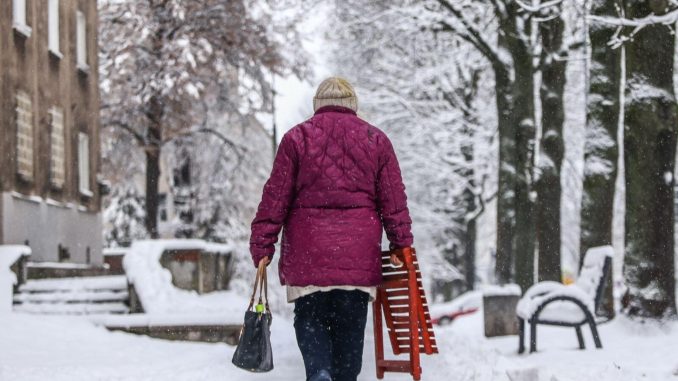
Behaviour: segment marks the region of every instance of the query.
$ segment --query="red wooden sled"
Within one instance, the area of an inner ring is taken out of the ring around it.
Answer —
[[[377,379],[383,379],[385,372],[406,372],[411,374],[414,380],[420,380],[422,370],[420,364],[420,352],[430,355],[438,352],[426,298],[423,287],[415,249],[410,248],[382,252],[382,261],[383,283],[378,289],[373,306],[376,364]],[[382,311],[394,355],[409,354],[409,360],[385,360],[384,355]],[[397,269],[390,264],[390,257],[393,253],[405,264]]]

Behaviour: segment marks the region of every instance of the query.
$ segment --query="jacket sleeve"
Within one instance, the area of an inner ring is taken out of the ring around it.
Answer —
[[[411,231],[411,225],[412,223],[407,205],[407,199],[398,161],[392,145],[389,139],[384,134],[383,139],[380,145],[379,166],[377,177],[377,205],[380,216],[390,244],[390,249],[408,247],[413,244],[413,237]]]
[[[294,191],[297,168],[297,158],[294,145],[289,135],[285,135],[282,139],[275,158],[271,174],[263,189],[262,197],[255,217],[251,224],[250,253],[256,267],[261,259],[267,256],[271,258],[273,257],[278,236],[285,220],[294,197]]]

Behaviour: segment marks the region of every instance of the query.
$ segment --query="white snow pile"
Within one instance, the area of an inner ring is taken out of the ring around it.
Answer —
[[[588,295],[575,285],[571,285],[567,286],[557,282],[549,281],[545,281],[532,286],[521,299],[516,308],[516,312],[518,316],[524,319],[528,319],[533,316],[537,309],[550,299],[557,297],[566,297],[575,299],[580,302],[590,311],[594,312],[594,300]],[[540,319],[575,323],[584,320],[585,315],[581,308],[571,301],[555,301],[549,303],[540,313]]]
[[[596,292],[603,274],[605,261],[607,257],[614,258],[614,251],[613,246],[607,246],[596,247],[588,249],[585,255],[584,262],[579,275],[575,283],[577,287],[584,291],[591,298],[595,298]]]
[[[521,289],[519,285],[515,284],[506,284],[504,285],[486,285],[482,286],[482,292],[484,296],[521,296]]]
[[[150,315],[184,315],[187,319],[192,316],[209,314],[221,316],[224,323],[236,323],[240,321],[248,303],[248,298],[243,295],[239,295],[232,291],[219,291],[201,295],[194,291],[179,289],[172,284],[172,277],[170,271],[162,267],[160,263],[161,254],[168,250],[194,249],[217,253],[226,253],[232,251],[232,245],[209,243],[203,240],[188,239],[184,240],[147,240],[134,242],[124,259],[123,263],[128,280],[135,288],[145,312]],[[181,318],[174,316],[175,321]],[[214,317],[208,318],[213,321]]]
[[[517,315],[524,319],[528,319],[546,302],[553,298],[562,297],[574,299],[584,305],[592,313],[596,312],[594,304],[597,290],[603,275],[604,266],[606,258],[615,256],[612,245],[590,248],[586,253],[583,265],[578,278],[573,285],[565,285],[558,282],[548,281],[540,282],[529,288],[518,304],[516,310]],[[540,319],[574,323],[584,320],[586,316],[583,310],[572,301],[555,301],[547,304],[540,314]]]
[[[17,281],[16,275],[11,271],[10,267],[22,256],[28,256],[31,254],[31,250],[28,246],[18,245],[0,245],[0,313],[6,312],[10,312],[12,308],[13,286],[16,285]]]
[[[448,302],[429,304],[430,313],[432,318],[440,318],[442,315],[447,314],[475,309],[480,309],[482,306],[482,301],[483,295],[482,291],[469,291],[461,295]]]

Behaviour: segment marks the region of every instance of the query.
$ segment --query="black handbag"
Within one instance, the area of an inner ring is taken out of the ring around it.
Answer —
[[[271,344],[270,339],[270,326],[272,322],[272,315],[268,305],[266,265],[262,263],[259,266],[256,277],[252,296],[244,318],[244,323],[240,333],[238,344],[232,359],[232,363],[236,366],[242,369],[253,372],[267,372],[273,369],[273,361]],[[258,304],[254,307],[254,300],[257,292],[257,288],[259,288],[259,293]],[[262,303],[262,291],[264,295],[264,300]]]

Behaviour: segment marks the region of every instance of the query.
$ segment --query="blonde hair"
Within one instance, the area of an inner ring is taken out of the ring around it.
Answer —
[[[345,107],[357,112],[357,96],[353,87],[346,79],[339,77],[331,77],[326,79],[319,85],[313,100],[313,106],[315,111],[324,106],[329,106],[329,105]]]

